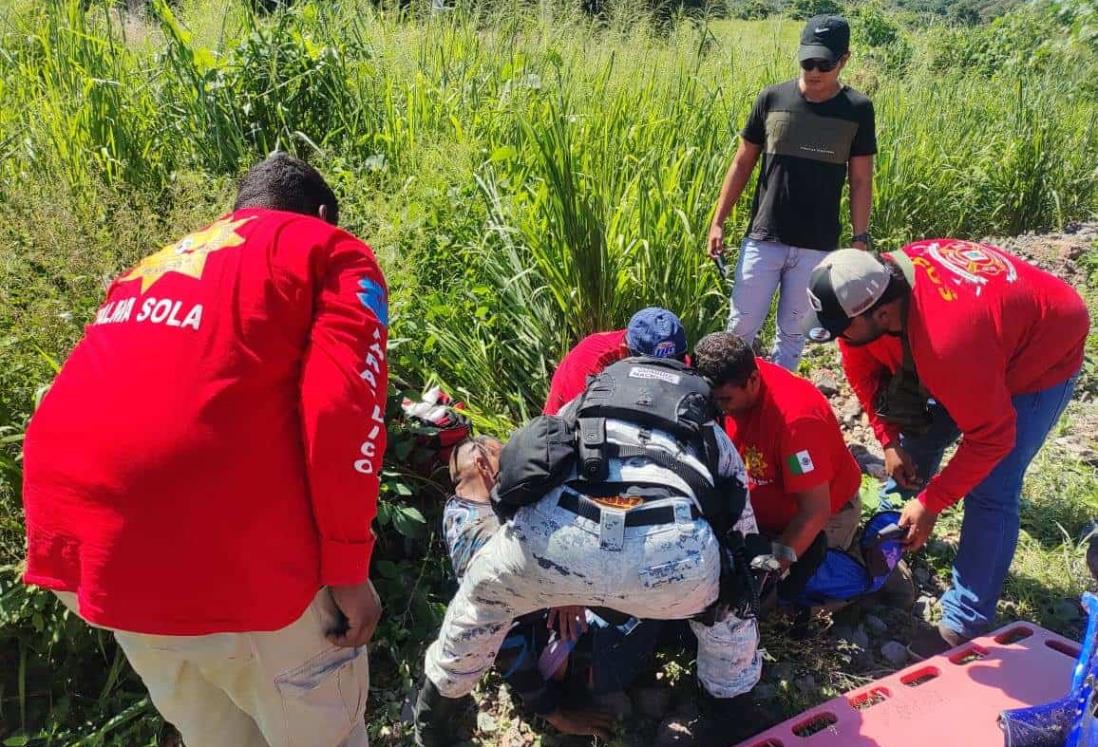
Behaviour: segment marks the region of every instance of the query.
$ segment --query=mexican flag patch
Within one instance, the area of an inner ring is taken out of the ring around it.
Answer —
[[[803,475],[814,471],[814,465],[808,451],[804,450],[787,457],[787,465],[793,475]]]

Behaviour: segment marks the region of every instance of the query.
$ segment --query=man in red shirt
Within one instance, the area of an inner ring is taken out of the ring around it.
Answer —
[[[25,445],[24,500],[28,541],[26,582],[53,590],[88,623],[116,631],[117,640],[148,688],[153,702],[191,746],[366,745],[367,644],[380,616],[380,602],[368,578],[385,431],[387,288],[371,248],[337,227],[338,201],[320,174],[301,160],[279,153],[252,168],[241,180],[234,212],[147,257],[111,283],[107,297],[30,422]]]
[[[585,390],[589,379],[616,361],[635,355],[683,359],[687,349],[686,335],[680,320],[673,312],[657,307],[648,307],[635,313],[626,329],[592,334],[581,340],[562,358],[552,378],[549,393],[542,413],[554,416],[566,404]]]
[[[743,458],[747,470],[750,499],[761,531],[773,537],[774,555],[790,574],[778,589],[783,599],[790,599],[810,577],[827,547],[846,549],[852,542],[860,521],[860,468],[845,443],[839,424],[826,398],[808,381],[774,364],[757,359],[745,340],[729,332],[715,332],[701,339],[694,350],[695,368],[711,382],[714,402],[725,413],[724,426]]]
[[[912,498],[903,507],[901,524],[908,527],[907,547],[915,551],[928,540],[940,512],[965,498],[964,517],[951,588],[942,598],[943,622],[915,639],[909,648],[916,657],[935,655],[988,629],[1017,544],[1022,483],[1026,469],[1069,402],[1082,361],[1089,320],[1084,302],[1067,283],[993,246],[951,239],[917,241],[880,258],[853,249],[832,253],[814,272],[809,291],[819,324],[814,338],[838,337],[844,369],[885,451],[887,472]],[[961,435],[961,443],[947,466],[936,475],[945,447]]]

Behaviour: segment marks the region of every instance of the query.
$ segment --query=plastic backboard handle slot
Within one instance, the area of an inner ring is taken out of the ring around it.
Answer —
[[[835,715],[829,712],[822,712],[813,715],[792,728],[793,732],[796,736],[803,738],[807,738],[832,726],[837,723],[838,719]]]
[[[940,670],[934,666],[927,666],[903,676],[901,679],[902,684],[909,687],[917,687],[926,683],[940,676]]]
[[[881,687],[876,687],[867,691],[853,695],[849,699],[850,705],[856,710],[865,710],[885,701],[892,695],[887,688]]]
[[[965,647],[965,648],[949,657],[949,661],[956,665],[964,665],[985,658],[988,654],[987,650],[979,646],[973,644]]]
[[[754,743],[749,747],[784,747],[784,744],[780,741],[773,738],[769,738],[762,742]]]
[[[1067,656],[1072,659],[1076,659],[1079,657],[1081,650],[1078,646],[1069,645],[1057,640],[1049,640],[1045,642],[1046,646],[1051,649]]]
[[[1032,629],[1025,626],[1019,626],[1008,629],[994,638],[996,642],[1002,645],[1010,645],[1030,637],[1033,633]]]

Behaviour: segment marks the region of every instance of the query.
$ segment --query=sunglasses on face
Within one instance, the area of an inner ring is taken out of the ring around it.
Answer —
[[[837,63],[821,59],[810,59],[800,61],[801,68],[806,72],[815,69],[822,73],[826,73],[831,71],[836,67]]]

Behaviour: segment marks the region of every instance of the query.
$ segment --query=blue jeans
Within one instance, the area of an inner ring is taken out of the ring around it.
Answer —
[[[1076,380],[1074,376],[1067,381],[1038,392],[1014,396],[1011,401],[1016,414],[1016,439],[1014,447],[964,499],[964,513],[960,541],[952,572],[952,586],[941,598],[944,626],[968,638],[985,633],[994,620],[997,603],[1016,548],[1019,531],[1021,491],[1026,470],[1070,401]],[[931,409],[934,416],[931,431],[920,437],[901,436],[901,446],[915,461],[920,478],[927,479],[937,472],[945,450],[961,434],[944,408],[934,403]],[[890,479],[881,493],[899,493],[905,500],[913,497],[917,491],[902,490]]]
[[[777,311],[777,331],[772,358],[775,363],[789,370],[796,370],[806,339],[807,326],[812,317],[808,289],[811,272],[826,256],[828,252],[790,246],[776,242],[762,241],[746,238],[742,244],[735,271],[727,330],[751,343],[767,318],[774,293],[780,288],[780,293]]]

